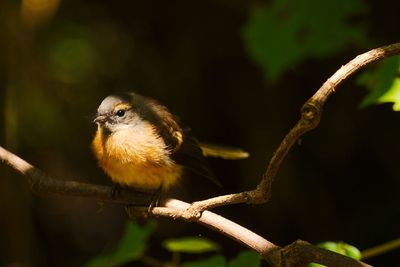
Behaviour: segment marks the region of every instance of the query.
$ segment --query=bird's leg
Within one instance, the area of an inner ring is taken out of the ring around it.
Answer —
[[[110,197],[113,201],[114,200],[121,194],[122,187],[118,184],[114,183],[110,191]]]
[[[153,195],[152,195],[150,204],[148,208],[148,213],[150,213],[152,208],[156,207],[158,206],[161,195],[162,188],[162,184],[160,184],[160,186],[156,189],[158,190],[154,191]]]
[[[153,208],[158,206],[162,190],[162,185],[160,185],[152,194],[150,203],[147,209],[147,212],[139,212],[142,211],[142,207],[139,207],[131,205],[127,205],[126,204],[125,209],[127,213],[130,218],[147,217],[151,212],[151,211]]]

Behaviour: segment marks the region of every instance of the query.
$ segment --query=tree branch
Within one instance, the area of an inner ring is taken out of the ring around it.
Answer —
[[[284,138],[277,149],[276,149],[260,182],[254,190],[239,193],[220,196],[193,203],[184,216],[189,217],[199,217],[202,211],[216,207],[239,203],[260,204],[267,202],[270,199],[272,184],[277,173],[283,161],[291,148],[301,137],[305,133],[317,127],[321,119],[323,107],[329,96],[334,93],[338,86],[350,76],[364,67],[388,57],[400,54],[400,43],[396,43],[371,50],[356,57],[338,70],[326,81],[310,99],[306,101],[301,110],[301,116],[299,120]]]
[[[109,197],[111,190],[109,186],[96,185],[72,181],[65,181],[51,178],[38,169],[14,154],[6,150],[0,146],[0,159],[5,163],[20,173],[28,179],[28,183],[32,191],[37,194],[44,195],[67,195],[85,197],[117,203],[124,204],[129,204],[141,206],[148,206],[152,199],[152,195],[142,192],[136,191],[133,193],[127,190],[122,190],[118,197],[112,199]]]
[[[329,263],[330,266],[355,267],[365,267],[370,266],[358,261],[311,245],[303,241],[298,241],[286,247],[282,248],[251,231],[221,216],[206,210],[196,222],[221,233],[226,236],[231,238],[256,251],[273,266],[304,266],[310,262],[314,262],[323,264]],[[148,206],[151,201],[152,195],[140,192],[124,190],[119,194],[113,198],[110,197],[111,188],[106,186],[95,185],[71,181],[56,180],[48,176],[27,162],[10,152],[0,146],[0,159],[5,163],[23,175],[27,180],[31,188],[35,193],[48,195],[56,194],[70,196],[78,196],[91,198],[103,201],[111,202],[129,205]],[[147,207],[131,208],[130,212],[138,213],[155,216],[161,216],[175,219],[179,218],[188,221],[192,219],[184,216],[186,210],[189,208],[190,204],[174,199],[168,199],[161,203],[161,207],[156,207],[149,211]]]
[[[338,254],[315,247],[303,241],[297,241],[283,249],[277,246],[247,229],[214,213],[207,211],[201,214],[203,210],[219,206],[238,203],[251,203],[256,204],[268,202],[271,194],[271,186],[280,166],[290,149],[299,139],[305,133],[317,127],[320,121],[323,106],[328,98],[344,80],[357,71],[366,66],[387,57],[400,54],[400,42],[372,50],[358,56],[342,67],[322,85],[318,91],[303,105],[300,119],[284,138],[271,159],[267,169],[258,185],[254,190],[222,196],[196,202],[191,205],[174,199],[165,200],[163,207],[157,207],[150,210],[150,215],[170,217],[174,219],[178,218],[189,221],[195,219],[199,223],[215,230],[251,248],[259,253],[274,266],[304,266],[311,261],[331,266],[370,266],[363,263]],[[106,186],[88,184],[71,181],[64,181],[52,179],[22,159],[0,147],[0,159],[26,177],[32,190],[40,194],[57,194],[87,197],[105,201],[138,206],[146,206],[151,202],[152,194],[123,190],[116,198],[109,198],[111,189]],[[147,208],[135,208],[136,211],[147,212]]]

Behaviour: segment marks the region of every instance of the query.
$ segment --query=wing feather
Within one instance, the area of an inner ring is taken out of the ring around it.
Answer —
[[[146,98],[142,96],[136,95],[136,100],[139,101],[146,102],[146,105],[136,105],[144,108],[137,111],[142,114],[142,116],[146,118],[157,126],[156,128],[167,146],[171,151],[171,157],[176,163],[185,167],[189,171],[209,179],[218,185],[222,185],[208,167],[202,150],[196,139],[192,137],[189,130],[182,130],[178,123],[176,118],[169,112],[167,108],[151,98]]]

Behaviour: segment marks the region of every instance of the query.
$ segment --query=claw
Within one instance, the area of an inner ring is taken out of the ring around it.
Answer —
[[[158,206],[161,195],[162,185],[160,185],[156,191],[155,190],[151,198],[151,201],[148,208],[148,213],[150,213],[151,209]]]

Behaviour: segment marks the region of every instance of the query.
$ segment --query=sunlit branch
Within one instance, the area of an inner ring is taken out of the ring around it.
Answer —
[[[325,250],[313,246],[303,241],[298,241],[286,247],[282,248],[270,242],[264,238],[249,230],[221,216],[206,210],[195,222],[201,224],[237,241],[259,253],[264,258],[273,266],[304,266],[310,262],[314,262],[333,266],[354,267],[365,267],[369,265],[347,257]],[[35,193],[47,195],[52,194],[86,197],[103,201],[119,203],[129,205],[147,206],[152,199],[152,195],[144,193],[124,190],[119,194],[112,198],[110,197],[111,187],[76,182],[74,181],[66,181],[54,179],[46,175],[41,171],[14,154],[0,147],[0,160],[22,174],[27,180],[31,188]],[[137,213],[155,216],[162,216],[174,219],[180,219],[188,221],[192,221],[194,219],[183,216],[190,206],[190,204],[174,199],[167,199],[158,207],[156,207],[149,211],[147,207],[143,208],[130,208]]]

